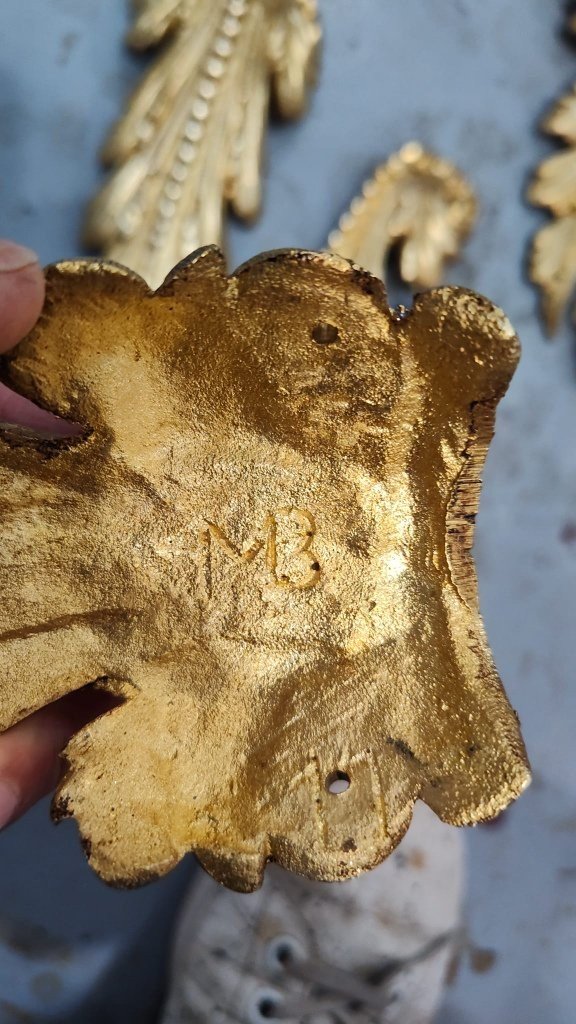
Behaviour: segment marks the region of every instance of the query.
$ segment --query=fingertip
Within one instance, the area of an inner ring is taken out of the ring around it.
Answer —
[[[42,309],[45,293],[44,275],[36,254],[31,250],[10,241],[0,240],[0,351],[4,351],[14,346],[32,329],[38,318]]]
[[[58,755],[62,745],[61,727],[44,709],[16,725],[0,736],[0,831],[19,817],[31,806],[49,792],[57,782],[60,769]]]
[[[21,816],[35,803],[54,789],[61,777],[65,764],[61,756],[72,736],[87,725],[119,704],[121,700],[105,690],[89,685],[62,698],[40,709],[0,735],[0,831]]]
[[[0,780],[0,830],[10,824],[18,814],[22,801],[22,796],[20,792],[10,781]]]

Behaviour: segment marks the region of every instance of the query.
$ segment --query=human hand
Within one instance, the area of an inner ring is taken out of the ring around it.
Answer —
[[[15,820],[39,799],[53,789],[62,774],[63,762],[59,755],[73,734],[84,725],[108,709],[114,702],[113,698],[88,686],[34,713],[0,736],[0,829]],[[35,253],[10,242],[0,240],[0,352],[10,349],[30,331],[40,314],[44,299],[44,277]],[[59,437],[76,433],[74,426],[37,407],[30,401],[14,393],[0,382],[0,423],[20,425]]]

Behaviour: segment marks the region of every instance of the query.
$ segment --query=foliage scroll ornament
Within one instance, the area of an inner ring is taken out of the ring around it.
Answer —
[[[240,218],[250,220],[258,214],[261,202],[261,165],[265,131],[271,100],[282,116],[292,119],[303,114],[315,76],[321,33],[315,0],[135,0],[136,19],[128,41],[140,51],[165,43],[104,146],[103,157],[112,174],[90,206],[85,229],[86,243],[142,275],[152,287],[157,287],[175,264],[202,245],[222,242],[225,213],[228,204]]]
[[[69,769],[56,797],[55,814],[76,817],[93,867],[109,883],[135,885],[167,872],[190,849],[217,879],[242,891],[257,887],[268,859],[319,880],[348,878],[379,863],[402,838],[419,797],[451,824],[471,824],[496,815],[528,785],[529,771],[519,727],[496,672],[479,614],[472,546],[482,470],[496,411],[518,359],[517,339],[503,312],[475,293],[449,286],[421,294],[410,311],[390,310],[382,282],[336,255],[294,251],[264,254],[229,276],[219,252],[208,247],[181,263],[154,294],[139,276],[115,264],[76,260],[49,269],[47,310],[34,331],[3,363],[2,380],[54,412],[84,426],[82,435],[54,442],[4,427],[0,436],[0,731],[66,693],[93,682],[117,695],[123,703],[79,732],[64,751]]]
[[[391,251],[398,248],[400,277],[405,284],[417,288],[434,287],[442,282],[446,261],[455,259],[474,225],[477,212],[477,203],[472,187],[454,164],[426,150],[417,142],[410,142],[376,169],[328,239],[328,249],[364,267],[376,276],[384,275]]]
[[[533,204],[547,209],[554,218],[535,234],[530,254],[529,267],[531,279],[540,290],[542,315],[548,335],[554,335],[576,288],[576,83],[571,90],[556,103],[543,122],[543,130],[563,142],[567,148],[546,158],[540,165],[528,190],[528,198]],[[571,13],[566,28],[576,37],[576,15]]]

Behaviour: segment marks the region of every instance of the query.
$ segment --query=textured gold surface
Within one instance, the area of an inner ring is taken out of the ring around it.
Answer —
[[[392,249],[398,246],[400,275],[407,284],[422,287],[433,287],[442,281],[445,261],[456,258],[476,219],[477,207],[473,189],[454,165],[424,150],[418,142],[410,142],[377,169],[372,178],[365,183],[361,195],[354,199],[350,208],[342,217],[338,229],[330,235],[327,248],[365,267],[378,277],[382,275]]]
[[[527,785],[529,773],[519,729],[491,659],[480,618],[470,550],[482,468],[497,403],[517,365],[518,341],[502,312],[474,293],[446,287],[421,296],[404,316],[389,310],[382,283],[336,256],[291,251],[260,256],[227,279],[220,254],[209,248],[181,264],[156,294],[124,268],[87,261],[64,263],[49,269],[47,308],[36,330],[4,363],[3,378],[42,405],[87,427],[80,440],[48,442],[4,430],[0,443],[0,728],[5,729],[34,709],[94,679],[125,697],[126,702],[77,734],[66,751],[71,768],[56,800],[56,813],[76,815],[93,867],[108,882],[135,884],[164,873],[192,848],[214,877],[240,890],[257,886],[267,858],[318,879],[346,878],[376,864],[392,850],[409,824],[413,803],[420,796],[447,822],[467,825],[495,815]],[[350,784],[340,795],[330,791],[335,780]]]
[[[320,34],[316,0],[137,0],[135,25],[129,41],[137,48],[146,49],[166,38],[166,44],[129,103],[105,147],[103,160],[113,168],[110,178],[92,204],[86,224],[87,243],[138,272],[153,287],[159,286],[173,266],[198,247],[221,242],[226,201],[240,218],[251,219],[258,214],[261,201],[261,155],[271,96],[282,117],[293,118],[302,115],[315,74]]]
[[[549,335],[556,333],[561,317],[576,287],[576,84],[570,92],[558,102],[543,123],[544,130],[567,143],[568,149],[549,157],[541,164],[529,189],[529,198],[534,204],[551,210],[554,220],[538,231],[534,239],[530,262],[530,276],[541,292],[542,315]]]
[[[547,332],[551,336],[557,331],[561,318],[576,288],[576,83],[570,92],[559,101],[541,123],[544,131],[564,141],[568,147],[566,151],[555,154],[542,162],[528,190],[528,197],[530,201],[549,210],[554,219],[535,234],[530,257],[530,277],[540,290],[542,315]],[[567,16],[566,30],[576,36],[576,15],[569,11]]]

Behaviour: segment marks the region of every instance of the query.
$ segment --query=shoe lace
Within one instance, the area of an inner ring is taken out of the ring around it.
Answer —
[[[287,955],[280,960],[286,973],[308,984],[310,990],[307,995],[289,996],[266,1007],[265,1017],[278,1020],[297,1020],[301,1022],[314,1015],[332,1013],[336,1022],[342,1019],[338,1014],[343,1010],[343,1002],[348,1010],[357,1012],[362,1010],[382,1011],[390,1000],[388,992],[391,982],[404,971],[429,958],[454,939],[454,931],[436,937],[410,956],[402,958],[386,958],[378,965],[360,975],[341,967],[329,964],[320,959]]]

